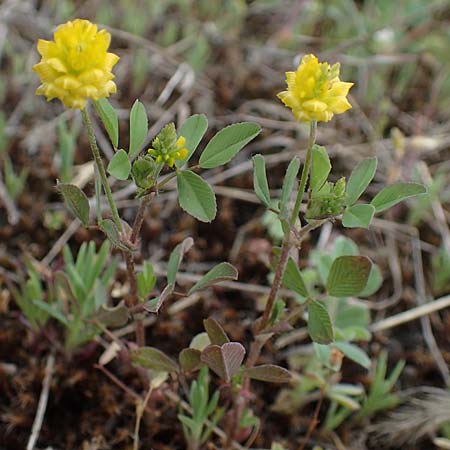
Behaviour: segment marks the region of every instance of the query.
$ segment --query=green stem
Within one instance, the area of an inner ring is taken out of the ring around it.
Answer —
[[[295,203],[290,219],[289,227],[284,236],[280,258],[276,269],[274,278],[265,308],[262,316],[254,330],[255,334],[262,332],[267,327],[275,300],[277,296],[282,283],[282,279],[289,256],[289,252],[292,246],[291,231],[295,229],[294,226],[298,217],[306,188],[312,161],[312,148],[315,143],[317,123],[315,120],[310,123],[310,132],[307,150]],[[259,343],[255,339],[250,348],[250,353],[248,357],[246,366],[250,368],[256,363],[263,348],[266,342]],[[239,408],[235,408],[235,423],[239,423],[242,413],[245,408],[247,402],[244,396],[244,400]],[[302,238],[308,234],[315,226],[314,225],[306,226],[303,230],[299,230],[296,234],[300,236],[299,243],[301,245]],[[243,385],[243,390],[250,391],[250,378],[244,376]]]
[[[280,258],[264,312],[259,325],[259,330],[263,330],[267,326],[273,306],[279,290],[281,286],[282,278],[287,262],[291,245],[291,239],[290,230],[288,230],[284,237]],[[311,166],[312,154],[312,148],[315,142],[317,122],[313,120],[310,124],[310,132],[307,151],[303,167],[295,204],[290,221],[290,227],[294,226],[298,216],[305,191],[308,178]]]
[[[123,228],[116,205],[112,196],[112,192],[108,182],[106,174],[100,154],[97,144],[94,132],[90,118],[86,108],[81,110],[82,118],[87,130],[88,138],[89,142],[102,184],[104,190],[106,194],[110,207],[113,219],[117,228],[118,228],[119,232],[122,232]]]
[[[310,129],[308,145],[305,160],[303,167],[295,204],[292,213],[290,221],[291,226],[295,225],[295,223],[298,217],[301,205],[305,191],[308,178],[311,166],[312,158],[312,148],[315,142],[316,137],[317,121],[310,121]]]
[[[110,207],[114,222],[119,232],[123,232],[123,228],[116,205],[112,196],[112,192],[108,182],[106,174],[97,144],[92,124],[86,109],[81,110],[83,121],[87,130],[88,138],[101,183],[106,194]],[[134,268],[134,264],[133,255],[129,252],[124,252],[127,269],[127,274],[130,285],[130,295],[126,302],[129,309],[138,304],[138,292],[136,274]],[[145,345],[145,329],[142,320],[135,318],[136,340],[139,347]],[[133,243],[137,242],[137,236],[140,230],[142,223],[144,211],[150,197],[147,197],[141,204],[139,218],[134,230],[133,231]]]
[[[168,175],[156,185],[158,190],[160,189],[177,176],[178,172],[178,170]]]

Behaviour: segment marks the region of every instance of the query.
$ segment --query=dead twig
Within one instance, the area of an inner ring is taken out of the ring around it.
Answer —
[[[434,336],[432,329],[430,318],[428,315],[423,315],[421,319],[422,328],[425,340],[428,347],[447,386],[450,387],[450,371],[440,351]],[[419,239],[412,239],[414,268],[417,297],[417,302],[422,305],[427,301],[427,296],[425,288],[425,283],[423,269],[422,257],[420,243]]]
[[[93,366],[98,369],[104,373],[111,381],[130,396],[138,401],[142,401],[141,396],[133,390],[127,386],[105,367],[97,364]],[[174,392],[168,389],[161,392],[170,400],[174,402],[179,405],[182,409],[188,412],[192,413],[192,410],[188,404],[184,401]],[[210,421],[205,421],[206,425],[211,427],[213,433],[217,435],[221,439],[225,441],[227,437],[224,431],[219,428],[211,423]],[[238,442],[233,441],[231,446],[237,450],[246,450],[245,447],[241,446]],[[148,409],[149,407],[148,402],[144,409]]]
[[[450,307],[450,295],[434,301],[431,301],[427,303],[382,320],[375,322],[370,327],[371,332],[378,332],[393,328],[400,325],[417,319],[446,308]]]
[[[139,450],[139,434],[141,421],[149,400],[153,391],[153,387],[151,383],[150,384],[147,393],[143,401],[138,401],[136,405],[136,420],[135,424],[134,437],[133,450]]]
[[[26,450],[33,450],[38,439],[42,425],[47,405],[48,400],[51,381],[54,369],[55,359],[54,355],[50,354],[47,360],[41,394],[39,399],[38,406],[32,428],[32,432],[29,438],[27,445]]]
[[[18,223],[20,216],[19,212],[16,207],[14,203],[11,199],[3,182],[3,177],[0,171],[0,201],[4,206],[7,212],[8,221],[11,225],[15,225]]]
[[[303,441],[303,442],[299,448],[299,450],[303,450],[305,449],[314,430],[317,426],[319,422],[318,418],[320,410],[324,397],[324,392],[322,388],[320,391],[320,396],[315,409],[314,414],[309,426],[305,437]]]

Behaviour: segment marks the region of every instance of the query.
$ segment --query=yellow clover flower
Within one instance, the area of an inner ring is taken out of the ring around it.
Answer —
[[[293,115],[297,120],[310,122],[314,120],[327,122],[332,118],[334,114],[340,114],[351,108],[351,106],[346,97],[353,83],[343,82],[339,79],[340,64],[338,63],[331,66],[327,62],[320,63],[315,55],[310,54],[303,57],[301,62],[295,72],[286,72],[287,90],[279,93],[278,96],[283,103],[292,110]]]
[[[41,61],[32,68],[39,75],[42,84],[37,88],[36,95],[45,95],[48,101],[58,97],[66,107],[77,109],[84,109],[88,99],[98,100],[116,92],[116,86],[113,80],[112,69],[119,59],[117,55],[107,52],[112,36],[105,30],[98,31],[97,26],[87,20],[77,19],[59,26],[54,33],[54,41],[39,40],[37,46],[38,51],[42,57]]]

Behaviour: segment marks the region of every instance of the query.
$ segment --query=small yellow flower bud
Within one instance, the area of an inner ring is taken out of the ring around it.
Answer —
[[[173,167],[176,161],[185,159],[189,153],[185,147],[186,141],[185,137],[181,136],[177,137],[175,127],[173,123],[172,123],[165,126],[155,138],[152,143],[152,148],[148,149],[148,154],[155,158],[156,163],[160,164],[165,163],[168,167]]]
[[[186,141],[185,137],[181,136],[180,136],[177,141],[176,143],[179,148],[183,148],[185,146],[186,142]]]

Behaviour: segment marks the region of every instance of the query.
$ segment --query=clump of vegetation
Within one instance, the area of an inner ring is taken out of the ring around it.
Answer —
[[[41,82],[36,94],[61,103],[69,111],[55,121],[60,155],[49,164],[59,173],[56,189],[70,213],[69,217],[58,207],[42,212],[44,227],[63,233],[70,216],[75,220],[65,233],[78,228],[77,241],[86,240],[76,252],[62,244],[52,256],[61,255],[48,267],[41,266],[28,254],[23,276],[19,270],[12,291],[23,321],[36,337],[43,336],[57,342],[53,352],[69,363],[91,357],[91,349],[101,345],[105,349],[96,367],[137,403],[132,449],[144,448],[142,417],[155,413],[157,403],[173,411],[173,427],[190,450],[217,445],[224,448],[252,447],[271,413],[294,416],[299,410],[310,416],[300,446],[274,434],[271,449],[306,448],[316,427],[326,439],[342,426],[361,426],[378,415],[397,406],[403,400],[394,390],[406,362],[388,366],[388,354],[371,343],[378,324],[371,323],[370,308],[377,309],[368,299],[381,289],[385,275],[358,240],[379,216],[405,200],[415,198],[408,222],[418,225],[445,197],[445,175],[428,182],[419,175],[411,182],[395,181],[401,177],[389,176],[387,185],[378,182],[376,157],[360,158],[346,178],[332,157],[334,142],[316,143],[319,128],[352,108],[351,89],[349,66],[382,48],[394,53],[392,33],[404,34],[410,25],[422,22],[413,14],[393,32],[386,19],[390,6],[383,1],[372,22],[366,23],[366,14],[355,14],[355,20],[338,29],[344,39],[364,28],[364,43],[357,52],[343,57],[343,74],[339,63],[330,64],[309,53],[301,58],[295,71],[286,72],[286,89],[277,95],[297,123],[294,129],[309,136],[306,148],[286,161],[286,169],[279,184],[272,175],[269,161],[254,144],[265,132],[257,122],[241,121],[216,130],[219,122],[208,123],[207,107],[196,114],[181,114],[180,123],[171,122],[157,101],[161,119],[156,130],[151,121],[155,114],[141,97],[120,110],[109,100],[121,87],[113,74],[120,66],[120,57],[108,49],[115,28],[104,29],[87,20],[75,19],[57,27],[51,40],[38,40],[39,62],[33,67]],[[261,221],[272,241],[267,290],[261,290],[260,303],[239,316],[240,331],[229,328],[212,312],[192,322],[192,327],[204,326],[187,347],[191,323],[177,329],[187,331],[181,340],[175,333],[165,342],[145,327],[167,321],[163,313],[192,304],[203,290],[216,290],[220,299],[222,285],[238,287],[239,269],[228,262],[198,264],[203,274],[183,274],[186,260],[207,242],[209,223],[226,217],[226,208],[216,197],[226,186],[215,187],[208,171],[218,171],[236,158],[247,158],[253,169],[253,193],[246,192],[264,213]],[[195,19],[178,27],[177,14],[189,11],[192,3],[182,1],[142,2],[155,18],[168,17],[167,26],[159,27],[154,39],[173,59],[172,47],[180,38],[189,64],[198,74],[213,55],[212,48],[224,39],[234,39],[249,10],[270,11],[278,2],[228,2],[224,10],[199,1]],[[181,213],[192,217],[181,233],[163,223],[164,206],[151,217],[156,236],[168,250],[165,263],[144,255],[144,220],[156,200],[163,202],[170,198]],[[288,27],[313,30],[321,24],[325,50],[339,21],[343,21],[341,3],[333,0],[326,9],[321,2],[307,2],[311,12]],[[119,26],[146,40],[146,23],[140,11],[119,1],[124,13],[118,25],[106,6],[96,11],[103,24]],[[0,153],[7,197],[14,204],[27,189],[28,169],[18,171],[8,155]],[[430,257],[433,293],[446,293],[450,282],[448,249],[444,245]],[[130,69],[133,94],[145,90],[146,74],[152,65],[145,52],[137,49]],[[74,169],[79,139],[89,143],[93,185],[86,184]],[[387,99],[384,95],[378,106],[380,119],[375,128],[365,125],[371,138],[383,134],[387,121]],[[390,75],[376,70],[365,79],[374,96]],[[448,420],[432,429],[440,446],[448,445]],[[413,76],[406,63],[395,89],[397,97]],[[133,217],[123,207],[123,196],[134,192],[137,211]],[[288,32],[278,38],[287,51],[299,45]],[[75,10],[68,0],[55,6],[63,16],[71,17]],[[297,340],[306,340],[308,345],[283,353],[284,346]],[[263,390],[263,383],[280,386],[273,395]],[[201,222],[194,241],[187,227]],[[400,158],[405,144],[394,145],[394,158]],[[325,244],[314,241],[322,233],[332,237]],[[120,362],[120,371],[106,367],[113,359]],[[0,122],[0,141],[4,141],[4,120]],[[342,1],[350,12],[355,8],[352,2]],[[349,382],[345,370],[354,369]],[[103,148],[109,160],[105,165]]]

